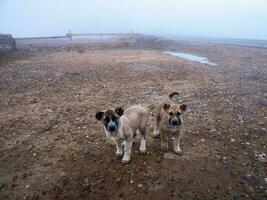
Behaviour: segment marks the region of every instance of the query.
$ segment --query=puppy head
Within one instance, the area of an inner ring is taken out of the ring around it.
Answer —
[[[181,116],[185,111],[187,107],[185,104],[174,104],[172,105],[168,104],[164,104],[163,107],[164,111],[167,113],[168,119],[168,123],[173,126],[180,126],[182,122],[181,117]]]
[[[100,111],[95,114],[95,118],[99,121],[103,121],[102,122],[104,126],[107,131],[113,134],[117,133],[118,128],[119,124],[119,118],[123,115],[124,111],[122,107],[118,107],[114,109],[108,109],[104,111]]]

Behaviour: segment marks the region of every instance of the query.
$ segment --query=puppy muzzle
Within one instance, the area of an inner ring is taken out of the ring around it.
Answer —
[[[181,119],[178,117],[173,117],[169,119],[169,121],[170,125],[175,126],[179,126],[181,123]]]
[[[115,122],[111,121],[110,121],[107,126],[107,130],[110,132],[114,132],[117,131],[117,126]]]

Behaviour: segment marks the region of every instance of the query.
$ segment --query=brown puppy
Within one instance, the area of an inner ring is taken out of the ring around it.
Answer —
[[[122,161],[124,163],[128,163],[131,158],[131,150],[134,138],[138,129],[141,134],[141,142],[139,150],[143,155],[146,151],[146,140],[145,136],[146,132],[146,127],[149,115],[148,111],[154,108],[154,105],[145,106],[137,105],[129,108],[124,111],[123,108],[119,107],[112,109],[108,109],[104,111],[97,112],[95,116],[97,120],[102,121],[106,135],[110,139],[114,141],[116,145],[116,156],[119,157],[123,156]],[[124,152],[123,149],[123,142],[124,144]]]
[[[185,111],[187,107],[185,104],[179,104],[175,103],[174,98],[180,94],[176,92],[172,92],[164,102],[162,102],[158,108],[156,115],[156,125],[153,134],[154,138],[160,135],[161,141],[161,147],[163,151],[167,151],[168,149],[168,144],[169,138],[175,137],[174,138],[173,145],[173,149],[175,153],[181,155],[182,151],[180,146],[180,142],[183,135],[183,121],[182,116]]]

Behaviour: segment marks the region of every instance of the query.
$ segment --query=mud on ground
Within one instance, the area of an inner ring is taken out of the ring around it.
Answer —
[[[164,49],[177,50],[207,56],[219,66],[209,66],[162,54],[160,47],[154,48],[131,47],[93,50],[87,49],[82,51],[78,49],[40,50],[24,53],[22,57],[20,52],[1,57],[0,68],[0,193],[0,199],[172,199],[267,199],[267,155],[266,117],[267,95],[267,49],[261,49],[221,45],[176,43],[170,46],[164,46]],[[152,138],[153,115],[149,121],[148,134],[148,151],[145,156],[138,154],[138,143],[133,146],[132,159],[130,165],[122,165],[120,160],[115,158],[115,148],[105,137],[101,124],[96,121],[94,117],[96,111],[112,106],[122,105],[126,108],[133,104],[160,102],[165,95],[174,90],[181,94],[180,100],[188,105],[188,110],[184,116],[186,131],[182,142],[183,156],[178,156],[171,153],[164,154],[160,149],[160,140]]]

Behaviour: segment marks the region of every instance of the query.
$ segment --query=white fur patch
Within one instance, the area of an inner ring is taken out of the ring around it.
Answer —
[[[143,137],[141,140],[140,148],[139,146],[139,150],[143,155],[146,151],[146,141]]]

